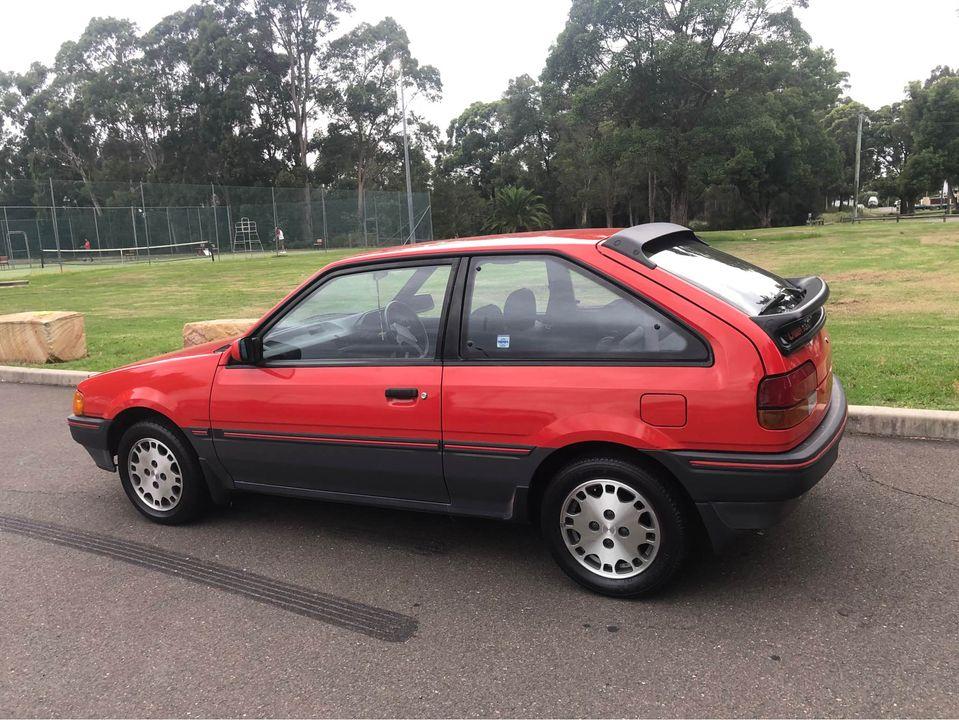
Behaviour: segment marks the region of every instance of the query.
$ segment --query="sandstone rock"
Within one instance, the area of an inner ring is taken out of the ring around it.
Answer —
[[[0,362],[40,363],[61,362],[82,358],[87,355],[83,315],[77,312],[57,311],[42,312],[24,312],[0,316]]]
[[[183,346],[188,347],[216,340],[226,340],[242,335],[255,323],[257,319],[216,319],[218,320],[201,321],[186,323],[183,328]]]

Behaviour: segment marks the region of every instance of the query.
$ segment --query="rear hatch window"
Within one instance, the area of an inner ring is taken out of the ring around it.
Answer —
[[[663,269],[687,281],[716,296],[751,316],[766,315],[791,310],[802,302],[805,291],[791,282],[741,259],[725,253],[694,239],[664,238],[648,244],[645,249],[650,260]]]

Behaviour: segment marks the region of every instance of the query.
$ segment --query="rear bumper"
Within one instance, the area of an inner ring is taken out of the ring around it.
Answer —
[[[660,458],[681,482],[697,506],[714,546],[721,547],[738,531],[770,527],[787,515],[804,495],[827,473],[836,460],[847,417],[847,401],[841,383],[835,378],[829,407],[821,423],[800,445],[785,453],[674,452],[661,454]]]
[[[110,421],[105,419],[85,416],[80,417],[72,415],[66,419],[73,439],[84,447],[91,456],[98,467],[112,472],[116,470],[113,454],[109,446],[109,431]]]

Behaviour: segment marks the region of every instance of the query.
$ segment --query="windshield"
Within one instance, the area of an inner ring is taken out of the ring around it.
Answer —
[[[752,316],[788,309],[798,304],[802,294],[800,290],[784,279],[740,259],[694,240],[684,240],[668,244],[648,256],[658,266],[675,275],[694,284]]]

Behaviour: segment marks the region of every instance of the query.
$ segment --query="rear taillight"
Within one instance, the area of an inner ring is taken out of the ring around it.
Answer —
[[[810,360],[786,374],[767,377],[760,382],[757,401],[758,417],[761,426],[768,429],[780,430],[796,426],[812,414],[817,404],[817,385],[815,365]]]

